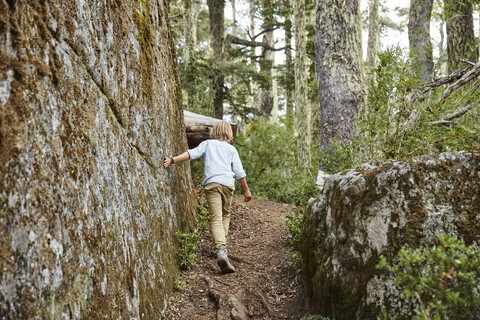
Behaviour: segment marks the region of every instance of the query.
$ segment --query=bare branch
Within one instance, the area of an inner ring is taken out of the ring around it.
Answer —
[[[444,92],[442,96],[442,100],[445,101],[453,92],[455,90],[463,86],[472,80],[480,75],[480,63],[477,63],[473,68],[458,80],[454,83],[449,86]]]
[[[462,62],[469,64],[473,66],[475,66],[475,63],[465,59],[461,59],[461,63]]]
[[[459,69],[455,71],[451,74],[445,77],[437,79],[434,81],[430,83],[425,85],[423,89],[421,90],[411,98],[411,102],[413,103],[417,100],[423,101],[423,95],[429,91],[446,84],[453,82],[462,77],[473,67],[470,65],[468,65],[462,69]]]
[[[465,106],[459,110],[455,112],[444,117],[443,120],[451,120],[462,116],[471,109],[474,105],[474,103],[471,104],[466,106]]]
[[[270,28],[263,30],[257,34],[252,37],[251,35],[251,39],[254,41],[256,41],[254,40],[265,33],[272,31],[274,31],[278,29],[280,29],[280,28],[282,25],[281,24],[279,25],[274,26],[276,27]]]
[[[450,126],[454,126],[458,125],[458,123],[453,121],[439,120],[437,121],[428,122],[427,124],[431,126],[434,125],[439,125]]]
[[[176,15],[168,16],[168,19],[174,19],[172,18],[182,17],[183,19],[184,15],[184,12],[182,12]]]
[[[457,123],[451,120],[462,116],[470,110],[477,103],[472,103],[472,104],[465,106],[453,113],[445,116],[442,120],[430,122],[429,121],[428,125],[447,125],[445,126],[457,125]]]
[[[247,46],[252,47],[262,47],[268,50],[273,51],[281,51],[286,49],[287,48],[291,48],[291,46],[287,46],[279,48],[276,48],[271,46],[266,43],[254,41],[245,40],[232,35],[227,35],[225,40],[230,43]]]

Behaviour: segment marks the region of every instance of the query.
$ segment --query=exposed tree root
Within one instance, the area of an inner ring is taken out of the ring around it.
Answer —
[[[245,305],[241,301],[244,295],[244,289],[242,288],[238,290],[233,294],[225,292],[221,292],[220,290],[214,288],[214,284],[212,280],[206,276],[201,277],[207,283],[208,289],[208,294],[211,299],[215,301],[217,309],[216,316],[216,320],[224,320],[224,308],[227,307],[229,308],[229,313],[232,320],[247,320],[246,309]]]
[[[268,302],[264,296],[262,295],[258,289],[256,289],[255,292],[257,294],[265,308],[266,308],[270,317],[274,318],[274,313]]]

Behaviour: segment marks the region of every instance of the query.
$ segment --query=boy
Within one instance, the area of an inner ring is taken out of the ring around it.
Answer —
[[[166,168],[175,163],[184,161],[189,159],[192,160],[204,157],[204,179],[202,183],[204,187],[208,205],[208,209],[211,217],[211,224],[213,240],[216,251],[217,263],[223,273],[231,273],[236,271],[230,263],[227,254],[227,238],[230,219],[230,210],[234,188],[234,176],[238,179],[243,189],[244,199],[247,203],[252,197],[246,181],[246,174],[241,163],[238,153],[233,144],[233,133],[230,125],[224,121],[219,121],[214,126],[211,133],[212,139],[204,141],[198,146],[174,157],[165,157],[163,166]]]

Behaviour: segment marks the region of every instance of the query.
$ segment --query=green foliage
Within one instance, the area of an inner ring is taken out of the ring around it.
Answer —
[[[469,319],[479,318],[480,312],[480,250],[471,246],[466,246],[462,240],[458,240],[455,236],[437,234],[439,244],[429,249],[401,249],[397,255],[398,261],[393,265],[388,264],[386,258],[382,256],[377,267],[381,269],[386,269],[396,276],[396,282],[401,288],[400,297],[410,301],[414,299],[418,302],[414,319]]]
[[[198,208],[197,214],[197,218],[198,224],[201,230],[205,230],[207,227],[210,220],[209,212],[208,211],[203,205],[199,205]]]
[[[274,123],[260,119],[249,125],[246,134],[237,136],[235,143],[244,167],[248,175],[247,180],[253,195],[257,197],[264,197],[274,201],[278,201],[303,206],[316,191],[314,182],[317,170],[316,166],[305,168],[298,166],[296,137],[289,119],[281,119],[280,122]],[[317,163],[314,156],[311,163]]]
[[[173,284],[174,290],[181,292],[185,290],[185,282],[182,281],[176,277],[174,277],[174,281]]]
[[[299,247],[301,239],[301,230],[303,222],[303,209],[298,209],[293,212],[293,214],[287,214],[286,219],[286,226],[290,236],[289,240],[291,247],[291,251],[288,256],[293,266],[297,268],[300,272],[302,267],[302,259],[299,253]]]
[[[288,214],[286,217],[286,226],[288,231],[290,235],[290,240],[289,238],[290,243],[293,248],[298,249],[300,241],[301,229],[303,221],[303,215],[301,211],[302,210],[295,210],[292,214]]]
[[[480,113],[477,107],[471,110],[463,116],[456,119],[457,126],[449,126],[431,125],[430,122],[439,120],[478,99],[480,84],[478,80],[456,91],[444,102],[441,98],[445,88],[441,87],[434,89],[423,95],[419,93],[422,88],[416,77],[414,67],[410,59],[404,55],[398,47],[379,53],[379,63],[375,70],[375,80],[369,84],[367,99],[359,111],[356,123],[356,135],[347,143],[338,143],[326,154],[322,154],[322,164],[324,156],[331,164],[330,171],[338,171],[369,161],[376,160],[408,158],[448,151],[455,151],[472,149],[480,147],[480,136],[478,132],[480,125]]]
[[[198,249],[197,244],[200,238],[197,234],[193,233],[183,233],[177,230],[176,235],[180,245],[179,252],[179,261],[181,269],[187,269],[195,265],[195,260],[196,256],[195,251]]]

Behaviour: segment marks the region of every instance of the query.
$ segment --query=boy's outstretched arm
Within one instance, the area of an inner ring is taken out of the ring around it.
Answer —
[[[190,159],[190,156],[188,152],[186,152],[174,157],[164,157],[164,161],[163,164],[164,168],[168,168],[170,166],[174,163],[176,163],[184,161]],[[172,160],[173,158],[173,162]]]
[[[247,202],[251,200],[252,198],[251,192],[250,192],[247,184],[246,179],[244,176],[243,178],[239,179],[239,181],[243,189],[244,197],[244,201]]]

